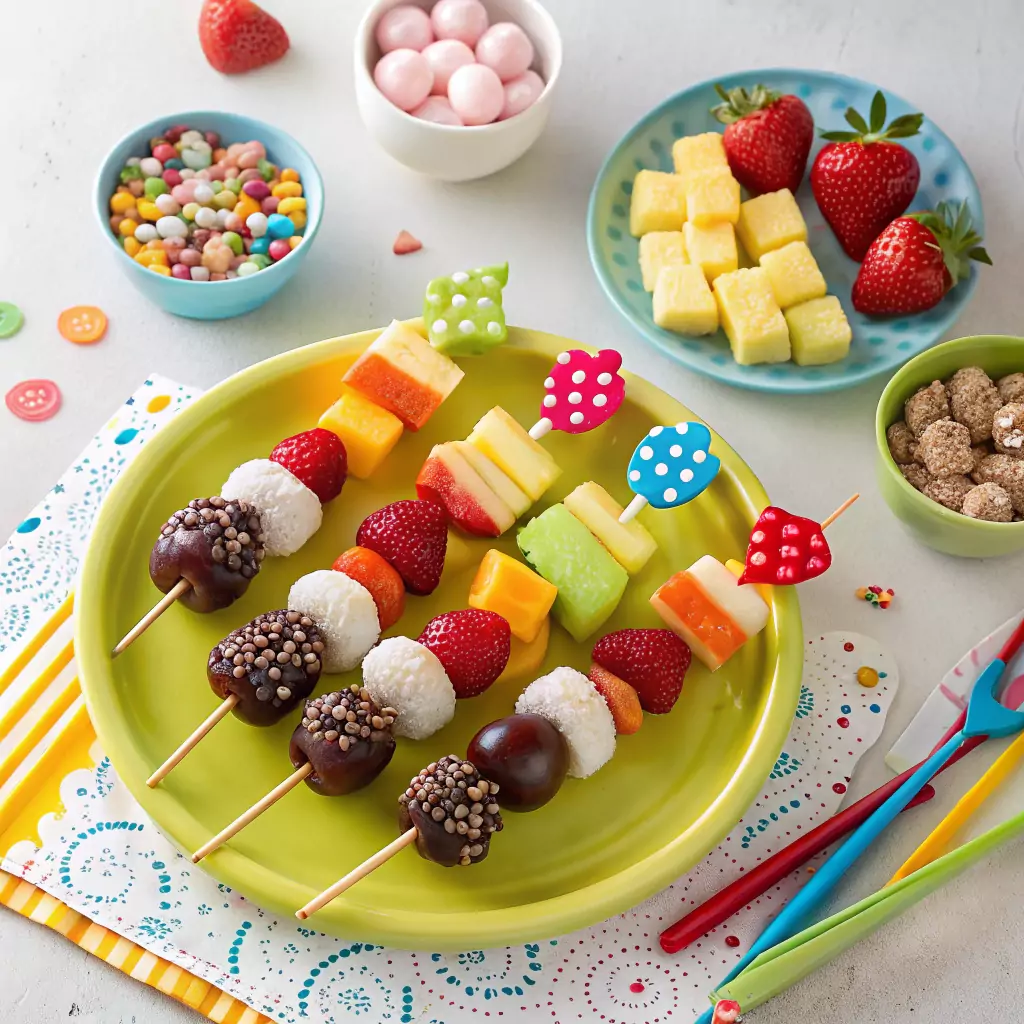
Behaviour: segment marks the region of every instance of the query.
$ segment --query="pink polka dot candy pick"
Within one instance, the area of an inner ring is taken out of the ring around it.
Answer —
[[[635,497],[618,518],[621,523],[627,523],[648,504],[660,509],[673,508],[693,500],[709,486],[720,470],[720,460],[709,452],[712,441],[709,429],[701,422],[680,422],[673,426],[654,426],[635,449],[627,469],[627,482]]]
[[[582,350],[571,350],[560,353],[544,384],[545,394],[540,407],[540,418],[529,432],[536,441],[553,429],[572,434],[584,433],[606,422],[621,406],[625,392],[625,381],[618,372],[621,366],[621,355],[614,349],[604,349],[593,355]]]
[[[402,110],[410,111],[420,106],[429,96],[433,83],[433,72],[422,54],[412,49],[400,48],[385,54],[376,64],[373,74],[375,84],[387,99]]]

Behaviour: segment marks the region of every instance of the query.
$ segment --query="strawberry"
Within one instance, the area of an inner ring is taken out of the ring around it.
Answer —
[[[360,526],[356,538],[357,545],[371,549],[384,557],[401,576],[408,591],[418,595],[429,595],[439,584],[444,565],[447,543],[447,528],[444,511],[430,502],[419,500],[400,500],[371,513]]]
[[[406,231],[400,231],[393,244],[393,253],[397,255],[403,255],[412,253],[421,250],[423,246],[422,242]]]
[[[870,244],[853,286],[852,299],[856,311],[873,316],[888,316],[918,313],[934,307],[957,282],[969,277],[971,260],[991,265],[991,260],[980,244],[982,239],[973,229],[966,200],[959,207],[947,202],[940,203],[935,211],[918,212],[897,218]]]
[[[725,126],[723,141],[727,158],[733,174],[743,187],[755,194],[777,191],[786,188],[795,193],[803,178],[814,133],[813,117],[804,102],[792,94],[781,94],[758,83],[749,93],[741,86],[727,91],[717,83],[715,89],[724,102],[711,109],[712,114]]]
[[[344,445],[338,436],[331,431],[317,427],[283,439],[272,451],[269,458],[287,469],[307,487],[314,492],[322,503],[330,502],[340,494],[347,475],[347,455]]]
[[[200,43],[207,60],[214,69],[226,74],[236,74],[252,70],[280,59],[289,49],[290,42],[287,33],[279,21],[250,0],[205,0],[200,14],[199,25]]]
[[[446,612],[430,620],[418,638],[418,642],[428,648],[443,665],[458,698],[466,698],[478,695],[492,685],[505,669],[510,655],[511,632],[507,620],[493,612],[477,609],[468,609]]]
[[[603,668],[595,662],[591,664],[588,675],[595,688],[604,698],[612,714],[616,733],[625,735],[637,732],[642,725],[643,713],[638,696],[634,688],[614,674]]]
[[[924,117],[919,112],[896,117],[886,128],[886,100],[879,90],[872,100],[869,126],[855,109],[848,108],[844,117],[854,130],[822,132],[822,137],[832,142],[818,153],[811,170],[810,182],[818,206],[846,253],[854,260],[862,260],[871,244],[891,221],[907,210],[918,188],[920,171],[916,157],[900,144],[888,140],[917,135]]]
[[[672,709],[681,691],[686,673],[691,661],[691,650],[675,633],[666,629],[624,629],[603,636],[593,648],[592,659],[600,666],[632,686],[636,691],[643,710],[655,714],[666,713]]]
[[[369,591],[377,607],[380,631],[384,631],[397,622],[404,612],[405,600],[405,585],[399,573],[377,552],[361,547],[352,547],[341,554],[332,565],[332,569],[348,576],[359,583]]]

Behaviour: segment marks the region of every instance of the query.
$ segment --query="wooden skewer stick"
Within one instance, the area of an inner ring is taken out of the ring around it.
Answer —
[[[859,492],[852,495],[845,501],[821,523],[822,531],[830,525],[844,513],[860,496]]]
[[[380,850],[297,911],[295,915],[299,920],[305,920],[366,876],[381,866],[407,846],[415,842],[418,830],[413,826],[389,844]]]
[[[235,835],[294,788],[312,772],[312,764],[307,762],[263,797],[191,855],[192,862],[197,863]]]
[[[172,604],[191,589],[191,584],[187,579],[181,578],[171,590],[166,593],[156,605],[140,619],[138,623],[131,629],[113,649],[111,656],[115,657],[121,653],[149,628]]]
[[[206,735],[213,727],[233,709],[238,702],[238,696],[231,694],[190,734],[174,752],[146,781],[147,786],[152,788],[165,778]]]

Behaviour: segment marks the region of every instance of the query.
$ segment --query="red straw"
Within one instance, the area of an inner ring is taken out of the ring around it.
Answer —
[[[661,933],[659,942],[666,953],[676,953],[717,926],[778,883],[791,873],[861,824],[916,771],[919,765],[915,765],[821,824],[748,872]],[[940,770],[945,770],[984,741],[988,737],[975,737],[966,741]],[[967,712],[962,712],[935,749],[939,748],[964,727]],[[908,807],[916,806],[930,798],[923,790]],[[1024,621],[1015,635],[1018,646],[1024,638]]]

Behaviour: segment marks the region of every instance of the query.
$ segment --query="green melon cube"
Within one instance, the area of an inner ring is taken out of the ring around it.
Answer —
[[[555,504],[529,522],[518,534],[518,545],[528,563],[546,580],[559,589],[551,614],[580,643],[597,630],[615,610],[628,582],[628,574],[582,522],[574,516],[561,504]]]

